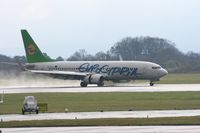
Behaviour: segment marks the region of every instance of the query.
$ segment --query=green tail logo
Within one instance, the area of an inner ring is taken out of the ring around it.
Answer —
[[[36,51],[36,49],[33,44],[29,44],[31,45],[28,45],[28,49],[27,50],[29,55],[34,55]]]
[[[50,62],[54,61],[54,60],[47,56],[43,54],[34,41],[26,30],[21,30],[21,32],[23,40],[25,50],[28,63],[44,62]]]

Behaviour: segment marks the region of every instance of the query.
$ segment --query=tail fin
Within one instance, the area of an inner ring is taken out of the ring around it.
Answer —
[[[49,57],[43,54],[38,47],[29,34],[26,30],[21,30],[21,32],[23,40],[25,50],[28,63],[44,62],[48,62],[55,61],[53,60]]]

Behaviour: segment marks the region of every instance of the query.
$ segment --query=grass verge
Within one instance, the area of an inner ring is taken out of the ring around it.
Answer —
[[[162,78],[161,79],[159,82],[156,83],[165,84],[200,84],[200,73],[169,73],[169,74]]]
[[[4,103],[0,105],[0,114],[16,114],[16,113],[20,114],[24,97],[28,95],[32,95],[36,97],[38,103],[48,103],[48,112],[64,112],[66,107],[70,112],[87,112],[104,110],[105,111],[126,111],[130,109],[135,110],[161,110],[184,109],[200,109],[200,92],[142,92],[132,93],[110,92],[108,93],[45,93],[23,94],[6,94],[5,97]]]
[[[130,118],[122,119],[96,119],[72,120],[44,120],[26,121],[22,121],[4,122],[0,122],[0,126],[1,128],[16,127],[50,127],[73,126],[137,126],[164,125],[199,125],[200,123],[200,116],[198,116],[193,117],[181,117],[163,118],[140,118],[128,119]]]

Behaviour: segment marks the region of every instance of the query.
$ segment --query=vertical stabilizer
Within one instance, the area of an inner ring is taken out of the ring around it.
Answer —
[[[23,40],[25,50],[28,63],[44,62],[48,62],[55,61],[53,60],[49,57],[43,54],[34,41],[26,30],[21,30],[21,32]]]

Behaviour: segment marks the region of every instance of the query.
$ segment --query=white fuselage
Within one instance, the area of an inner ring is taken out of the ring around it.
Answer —
[[[159,65],[151,62],[137,61],[61,61],[57,62],[49,62],[35,63],[31,63],[27,64],[27,68],[30,69],[34,70],[51,71],[68,71],[81,73],[94,74],[99,74],[103,76],[107,80],[124,80],[128,79],[139,80],[145,80],[156,81],[167,74],[168,72],[163,68]]]

